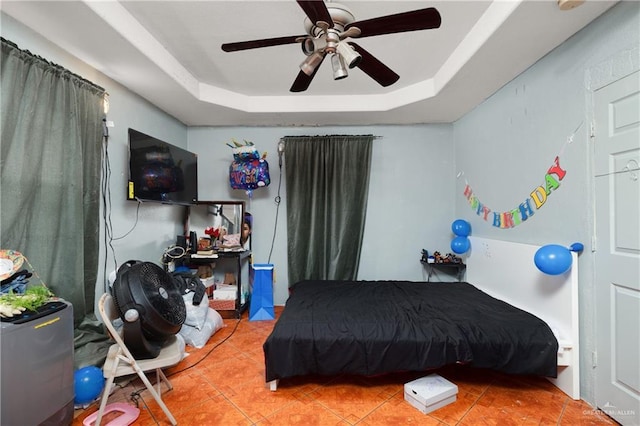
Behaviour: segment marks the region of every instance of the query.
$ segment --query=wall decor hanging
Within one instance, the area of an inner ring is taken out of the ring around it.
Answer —
[[[555,158],[552,165],[548,169],[543,179],[543,183],[532,190],[527,198],[516,207],[508,211],[504,211],[500,212],[494,211],[481,201],[480,201],[467,181],[464,186],[463,194],[468,201],[471,208],[485,221],[490,223],[495,227],[503,229],[509,229],[521,224],[530,218],[538,210],[544,206],[552,192],[558,189],[567,172],[561,167],[560,158],[566,146],[572,142],[576,132],[579,130],[583,123],[581,123],[574,132],[568,137],[559,154]],[[457,175],[459,177],[464,173],[462,172]]]
[[[494,227],[503,228],[511,228],[517,226],[535,214],[534,207],[537,211],[545,204],[549,195],[555,190],[560,187],[560,182],[565,176],[567,172],[560,167],[559,157],[556,157],[552,166],[550,167],[545,175],[543,184],[535,188],[530,194],[530,198],[525,199],[519,206],[509,211],[499,212],[493,211],[478,199],[475,195],[471,187],[468,183],[465,186],[463,194],[467,199],[472,209],[487,222],[491,222]]]
[[[270,184],[269,167],[266,158],[266,152],[260,155],[252,142],[246,140],[242,144],[232,139],[233,145],[226,143],[232,148],[234,159],[229,168],[229,176],[230,186],[234,189],[244,189],[251,198],[254,189],[265,187]]]

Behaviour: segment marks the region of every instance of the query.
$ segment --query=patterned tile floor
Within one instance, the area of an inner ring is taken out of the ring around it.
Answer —
[[[276,321],[248,321],[246,312],[241,320],[225,319],[225,327],[213,335],[203,349],[186,348],[189,355],[181,363],[166,371],[175,389],[163,393],[163,399],[180,425],[305,425],[542,425],[616,425],[614,421],[582,401],[574,401],[543,378],[515,376],[461,366],[447,367],[434,371],[459,386],[456,402],[425,415],[404,400],[403,384],[427,373],[396,374],[377,377],[306,377],[280,381],[277,392],[271,392],[265,385],[262,345]],[[109,402],[127,402],[140,407],[140,415],[133,425],[170,425],[168,419],[138,379],[127,378],[111,396]],[[85,417],[97,410],[99,404],[95,402],[84,410],[76,410],[73,426],[82,425]],[[103,426],[114,418],[106,417]],[[276,317],[282,308],[276,307]]]

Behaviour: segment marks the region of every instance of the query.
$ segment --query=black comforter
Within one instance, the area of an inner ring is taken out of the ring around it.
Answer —
[[[308,374],[332,375],[344,373],[348,374],[367,375],[404,371],[423,371],[458,362],[515,374],[529,374],[556,377],[558,343],[547,324],[535,316],[490,296],[468,283],[439,283],[384,281],[303,281],[292,287],[289,299],[272,332],[263,345],[265,357],[267,381]]]

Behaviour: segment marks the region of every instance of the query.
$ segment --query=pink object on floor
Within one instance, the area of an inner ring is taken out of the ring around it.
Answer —
[[[139,409],[131,405],[124,403],[113,403],[106,405],[102,418],[104,419],[110,412],[120,412],[123,414],[104,425],[107,426],[126,426],[131,424],[138,418],[140,411]],[[98,410],[84,419],[83,424],[85,426],[92,426],[97,418]]]

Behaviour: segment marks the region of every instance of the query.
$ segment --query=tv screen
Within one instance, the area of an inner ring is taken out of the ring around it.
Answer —
[[[129,128],[129,184],[127,198],[131,200],[148,201],[155,201],[170,204],[192,205],[198,201],[197,189],[197,155],[188,151],[135,130]]]

